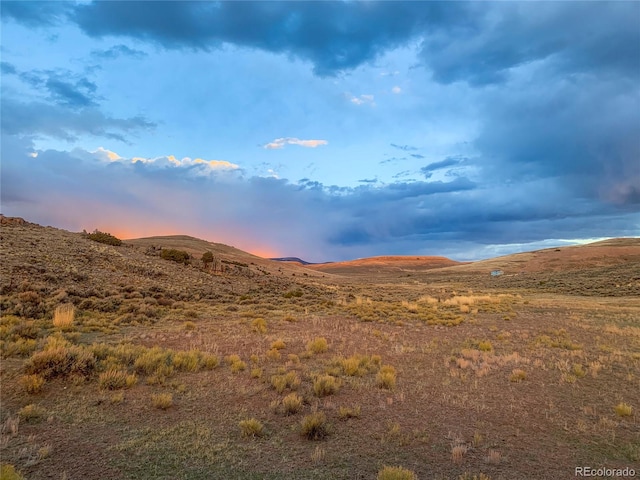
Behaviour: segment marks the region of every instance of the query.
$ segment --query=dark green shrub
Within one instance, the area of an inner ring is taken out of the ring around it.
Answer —
[[[121,246],[123,241],[108,233],[100,231],[96,229],[92,234],[86,234],[86,238],[97,242],[114,246]]]
[[[188,252],[174,249],[162,249],[161,254],[161,258],[168,260],[174,261],[178,263],[189,264],[190,262],[190,255]]]

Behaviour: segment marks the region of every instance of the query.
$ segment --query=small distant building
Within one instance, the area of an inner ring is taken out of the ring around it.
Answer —
[[[491,276],[496,277],[502,275],[503,275],[504,272],[503,271],[498,269],[499,270],[495,270],[491,271]]]

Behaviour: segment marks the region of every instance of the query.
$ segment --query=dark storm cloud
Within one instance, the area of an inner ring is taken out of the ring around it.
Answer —
[[[433,72],[434,79],[443,83],[466,81],[475,85],[481,85],[505,82],[509,77],[510,69],[540,60],[547,60],[557,72],[564,73],[596,72],[600,75],[605,74],[622,75],[638,79],[640,32],[637,21],[640,17],[640,2],[556,2],[542,3],[504,2],[486,9],[484,4],[474,12],[476,16],[471,28],[460,28],[454,24],[448,29],[428,34],[423,45],[422,58]],[[473,8],[468,8],[467,13],[471,16]]]
[[[92,53],[93,56],[101,59],[115,59],[122,56],[127,57],[138,59],[146,57],[147,53],[137,49],[133,49],[125,45],[120,44],[105,50],[93,50]]]
[[[98,109],[91,107],[75,110],[56,105],[39,102],[21,102],[4,96],[1,100],[2,109],[1,128],[3,133],[22,136],[44,135],[71,141],[84,134],[113,139],[127,143],[129,135],[133,135],[142,130],[149,130],[155,127],[155,124],[139,116],[124,119],[114,118],[106,115]]]
[[[304,178],[296,185],[281,179],[218,174],[194,175],[206,171],[206,165],[177,166],[171,163],[118,161],[106,163],[103,156],[78,149],[69,152],[50,150],[38,152],[38,157],[32,158],[33,145],[12,135],[6,142],[3,136],[2,191],[3,213],[19,212],[30,220],[50,223],[77,230],[84,228],[95,218],[113,218],[116,226],[127,220],[134,225],[164,225],[169,217],[173,229],[239,246],[237,238],[258,238],[285,253],[299,254],[314,261],[337,260],[378,254],[453,253],[451,245],[490,245],[534,242],[548,239],[551,231],[559,238],[583,238],[638,233],[640,215],[636,212],[619,212],[615,207],[593,200],[573,201],[560,182],[539,181],[515,186],[503,185],[493,189],[489,196],[467,179],[459,178],[451,182],[419,182],[350,188],[325,186]],[[31,174],[22,174],[27,165]],[[234,241],[229,231],[239,235]],[[542,196],[549,201],[538,202]],[[212,209],[211,205],[226,206]]]
[[[65,19],[72,10],[74,3],[62,1],[33,1],[2,1],[2,19],[11,19],[30,27],[45,27],[54,25]]]
[[[465,5],[434,2],[225,2],[94,2],[76,7],[74,18],[87,35],[99,37],[110,35],[126,36],[150,41],[168,48],[188,48],[207,50],[228,43],[280,53],[286,53],[312,62],[316,73],[323,75],[331,75],[373,60],[384,51],[402,45],[427,28],[437,28],[455,19],[464,20],[458,13]]]
[[[589,77],[572,80],[559,79],[553,82],[531,84],[508,91],[495,92],[485,97],[482,107],[484,112],[482,125],[475,143],[485,161],[482,167],[488,181],[499,179],[513,183],[525,182],[534,179],[561,179],[564,188],[576,195],[576,200],[585,197],[625,206],[637,205],[637,193],[640,189],[640,88],[633,82]]]

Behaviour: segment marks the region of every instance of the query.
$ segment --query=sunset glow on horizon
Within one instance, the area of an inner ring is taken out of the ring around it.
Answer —
[[[98,228],[123,238],[184,234],[272,257],[297,256],[313,263],[385,255],[442,255],[458,260],[469,260],[595,238],[640,236],[640,2],[555,2],[549,3],[401,2],[127,2],[74,1],[68,2],[2,2],[2,214],[74,231]]]

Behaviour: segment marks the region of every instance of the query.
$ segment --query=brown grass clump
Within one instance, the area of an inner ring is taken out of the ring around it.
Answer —
[[[154,347],[145,351],[134,360],[134,368],[138,374],[150,374],[155,373],[158,375],[168,375],[172,373],[171,362],[171,353],[159,347]]]
[[[486,458],[485,459],[486,462],[492,464],[499,464],[501,461],[501,455],[498,451],[494,450],[489,450],[489,451]]]
[[[331,395],[337,392],[340,387],[340,380],[330,375],[319,375],[314,379],[313,384],[313,389],[316,396],[321,397]]]
[[[526,373],[524,370],[520,369],[514,369],[511,374],[509,378],[510,382],[518,383],[526,379]]]
[[[394,367],[390,365],[383,365],[377,375],[376,380],[379,387],[384,389],[391,390],[395,389],[396,381],[396,372]]]
[[[363,376],[371,371],[375,371],[380,367],[373,362],[372,361],[371,357],[358,355],[354,355],[347,358],[337,358],[333,363],[340,368],[341,373],[347,376]]]
[[[291,393],[283,398],[282,403],[285,415],[289,415],[297,413],[302,409],[303,403],[303,398],[295,393]]]
[[[489,340],[485,340],[487,341],[480,341],[478,344],[478,350],[486,352],[489,352],[493,350],[493,347]]]
[[[250,438],[260,437],[264,435],[264,427],[262,423],[258,420],[254,418],[250,418],[239,422],[239,426],[243,437],[252,437]]]
[[[45,379],[40,375],[35,374],[33,375],[25,375],[21,377],[20,382],[23,387],[27,393],[32,394],[40,393],[45,382]]]
[[[172,362],[176,369],[180,371],[194,372],[198,370],[201,364],[201,359],[202,355],[200,351],[196,350],[191,350],[187,351],[182,351],[175,353],[173,357]]]
[[[247,365],[244,361],[238,361],[231,364],[231,372],[234,373],[238,373],[245,370]]]
[[[306,347],[309,352],[316,354],[323,353],[328,350],[328,344],[327,340],[323,337],[319,337],[307,343]]]
[[[267,322],[263,319],[265,318],[257,318],[253,320],[251,325],[253,330],[258,333],[266,333],[267,329]]]
[[[226,356],[224,360],[230,366],[232,373],[237,373],[245,370],[247,365],[237,354],[231,354],[233,355]]]
[[[55,310],[54,314],[53,323],[54,326],[63,330],[67,330],[72,328],[74,320],[75,314],[75,308],[73,304],[68,303],[68,304],[59,305]]]
[[[262,368],[256,367],[258,368],[253,368],[250,373],[251,377],[254,378],[261,378],[262,376],[263,371]]]
[[[19,410],[18,415],[20,421],[28,423],[36,423],[44,418],[45,412],[43,408],[38,406],[34,404],[29,404]]]
[[[354,407],[344,407],[344,406],[339,408],[338,415],[340,419],[345,420],[352,418],[360,418],[361,412],[361,408],[359,405]]]
[[[614,410],[617,415],[621,417],[631,416],[633,412],[633,410],[631,406],[625,403],[622,402],[620,403],[614,407]]]
[[[276,349],[272,348],[266,352],[266,357],[270,360],[278,360],[281,358],[281,354],[278,349]]]
[[[280,350],[286,348],[286,344],[285,343],[282,339],[278,339],[271,344],[271,349]]]
[[[19,471],[17,471],[13,465],[9,464],[2,463],[0,466],[0,479],[5,480],[25,480],[25,477],[22,476]]]
[[[137,383],[137,378],[135,374],[130,375],[125,371],[118,370],[112,368],[99,375],[98,381],[100,389],[114,390],[131,387]]]
[[[166,410],[173,406],[173,397],[171,393],[165,393],[163,394],[156,394],[152,395],[152,403],[154,407],[159,409]]]
[[[378,472],[377,480],[417,480],[416,474],[412,471],[399,466],[386,466]]]
[[[114,404],[119,404],[123,403],[124,399],[124,394],[122,391],[116,392],[118,393],[113,394],[111,398],[110,399],[110,403],[116,405]]]
[[[468,472],[466,472],[460,476],[459,475],[458,480],[491,480],[491,478],[483,473],[477,474],[479,475],[472,474]]]
[[[460,462],[468,450],[468,446],[461,444],[453,444],[451,452],[452,456],[452,460],[456,463]]]
[[[271,378],[271,383],[274,388],[278,393],[282,393],[285,389],[289,389],[294,390],[300,385],[301,381],[296,372],[291,371],[283,375],[273,375]]]
[[[219,362],[219,360],[217,356],[212,354],[204,353],[201,360],[203,368],[207,370],[212,370],[218,366]]]
[[[320,440],[326,437],[329,433],[328,426],[324,412],[317,412],[312,414],[311,414],[304,417],[301,423],[301,434],[309,440]]]

